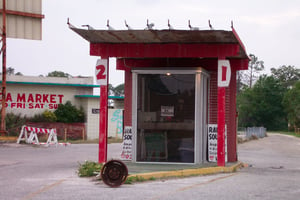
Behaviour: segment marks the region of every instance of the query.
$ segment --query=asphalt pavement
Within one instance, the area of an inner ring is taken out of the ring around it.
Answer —
[[[100,182],[90,178],[79,178],[76,172],[78,165],[86,160],[97,161],[98,155],[98,144],[79,144],[67,146],[51,147],[37,147],[25,145],[11,144],[0,144],[0,195],[1,199],[110,199],[181,199],[185,198],[192,199],[237,199],[297,199],[300,195],[300,155],[296,152],[300,152],[300,139],[289,136],[284,136],[275,134],[259,140],[245,143],[238,146],[239,159],[250,166],[239,170],[235,173],[217,174],[216,175],[193,177],[181,179],[159,179],[152,181],[130,185],[123,185],[118,188],[111,188]],[[108,158],[120,159],[121,144],[112,144],[108,146]]]

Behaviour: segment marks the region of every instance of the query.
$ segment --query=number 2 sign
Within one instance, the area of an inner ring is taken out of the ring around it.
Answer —
[[[96,74],[96,80],[97,84],[102,85],[107,85],[107,73],[108,59],[98,59],[96,65],[95,76]]]

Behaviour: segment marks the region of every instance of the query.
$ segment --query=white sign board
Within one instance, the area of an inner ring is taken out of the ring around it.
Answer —
[[[174,117],[174,106],[161,106],[161,116],[166,117]]]
[[[45,17],[42,14],[42,0],[6,0],[6,29],[7,37],[12,38],[28,39],[37,40],[42,40],[42,19]],[[0,27],[4,26],[3,25],[2,14],[2,10],[3,0],[0,0],[0,10],[1,8],[0,17]]]
[[[231,69],[230,65],[229,60],[218,60],[218,87],[228,87],[230,82],[231,76]]]
[[[218,127],[217,124],[209,124],[208,127],[208,154],[209,162],[217,162],[217,127]],[[227,158],[227,127],[225,124],[225,161],[226,163],[228,159]]]
[[[97,84],[102,85],[107,85],[107,73],[108,59],[98,59],[96,65],[95,73],[96,79]]]
[[[128,126],[125,126],[124,128],[123,141],[122,145],[123,149],[121,155],[121,159],[126,160],[132,160],[132,127]]]

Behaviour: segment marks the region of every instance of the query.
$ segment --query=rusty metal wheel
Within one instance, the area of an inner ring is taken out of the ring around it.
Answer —
[[[122,162],[118,160],[110,160],[104,164],[101,170],[101,177],[104,183],[111,187],[117,187],[121,185],[126,181],[128,174],[128,170],[126,165]]]

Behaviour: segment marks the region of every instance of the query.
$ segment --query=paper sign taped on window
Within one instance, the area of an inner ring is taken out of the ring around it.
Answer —
[[[164,117],[174,117],[174,106],[161,106],[161,116]]]

